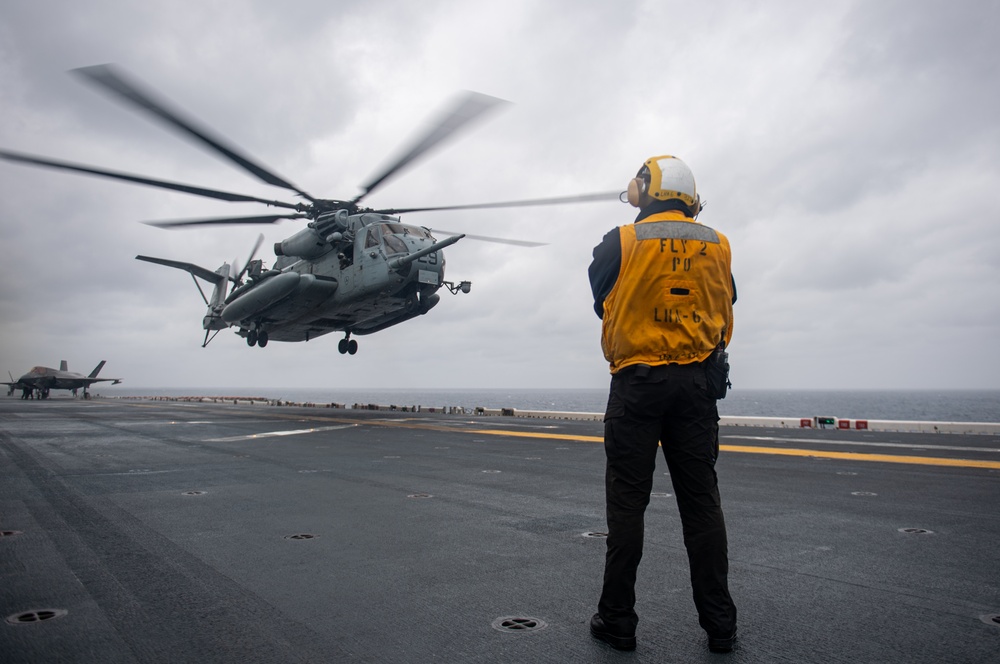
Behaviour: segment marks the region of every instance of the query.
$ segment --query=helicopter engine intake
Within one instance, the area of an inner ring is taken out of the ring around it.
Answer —
[[[301,258],[307,260],[317,258],[329,252],[333,248],[314,228],[305,228],[282,241],[274,244],[274,252],[276,256],[285,256]]]

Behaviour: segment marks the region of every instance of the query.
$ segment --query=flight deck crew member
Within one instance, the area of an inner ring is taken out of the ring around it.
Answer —
[[[736,300],[728,239],[721,233],[694,220],[702,208],[691,170],[677,157],[659,156],[648,159],[628,187],[628,202],[641,209],[634,223],[613,229],[594,250],[589,272],[597,316],[603,319],[601,345],[612,375],[605,421],[607,546],[602,594],[590,625],[592,636],[620,650],[634,650],[638,617],[634,609],[636,572],[643,552],[644,512],[649,502],[658,445],[662,447],[676,496],[689,563],[695,606],[711,652],[731,652],[736,638],[736,608],[729,593],[727,536],[715,469],[719,449],[716,399],[724,397],[728,371],[725,352],[733,331],[732,305]]]

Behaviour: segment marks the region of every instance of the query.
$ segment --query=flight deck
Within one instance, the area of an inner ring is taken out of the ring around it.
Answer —
[[[0,658],[5,662],[777,662],[991,662],[1000,650],[1000,573],[995,562],[1000,535],[1000,435],[723,425],[718,470],[729,535],[731,591],[739,611],[739,644],[731,655],[709,654],[693,605],[677,510],[665,463],[660,460],[646,520],[646,546],[637,586],[638,648],[623,654],[589,637],[588,625],[600,592],[605,542],[603,424],[597,419],[541,419],[487,415],[115,399],[25,401],[0,399]]]

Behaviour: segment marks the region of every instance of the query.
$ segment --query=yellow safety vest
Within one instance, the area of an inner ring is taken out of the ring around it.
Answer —
[[[707,359],[721,340],[728,345],[733,330],[731,255],[728,239],[721,233],[675,211],[667,211],[619,228],[622,256],[618,279],[605,300],[603,309],[602,348],[613,374],[629,365],[689,364]]]

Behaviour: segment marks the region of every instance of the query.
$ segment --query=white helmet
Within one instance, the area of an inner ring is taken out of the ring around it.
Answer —
[[[678,199],[690,208],[693,216],[700,212],[700,199],[697,192],[693,174],[687,165],[679,158],[669,155],[648,158],[635,178],[629,182],[627,201],[635,207],[644,207],[653,201],[649,199],[661,200]]]

